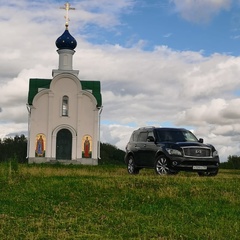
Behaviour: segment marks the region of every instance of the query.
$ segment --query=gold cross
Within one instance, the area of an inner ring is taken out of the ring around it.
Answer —
[[[65,26],[68,27],[69,23],[68,25],[68,21],[70,21],[69,17],[68,16],[69,10],[75,10],[75,8],[70,7],[70,2],[69,4],[68,2],[64,4],[64,7],[60,7],[60,9],[65,9],[66,11],[66,16],[65,17],[66,21]]]

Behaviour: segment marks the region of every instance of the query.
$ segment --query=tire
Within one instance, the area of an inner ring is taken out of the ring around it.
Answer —
[[[198,175],[202,177],[204,176],[208,176],[211,177],[212,175],[212,177],[217,175],[218,173],[218,169],[212,172],[198,172]]]
[[[139,173],[139,168],[136,168],[134,161],[134,160],[133,156],[129,156],[129,158],[127,164],[127,169],[129,174],[135,175]]]
[[[159,155],[156,160],[155,165],[155,172],[160,175],[164,175],[171,174],[171,171],[168,166],[168,162],[167,158],[163,155]]]

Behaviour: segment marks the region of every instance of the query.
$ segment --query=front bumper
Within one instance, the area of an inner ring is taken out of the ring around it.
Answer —
[[[172,170],[181,171],[181,170],[185,171],[204,172],[213,172],[217,170],[218,170],[220,164],[219,157],[211,158],[198,158],[180,157],[174,157],[170,158],[169,166]]]

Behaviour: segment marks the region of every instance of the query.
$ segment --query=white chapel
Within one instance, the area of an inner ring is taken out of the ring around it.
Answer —
[[[100,157],[100,118],[102,107],[101,86],[100,81],[83,81],[78,78],[79,71],[72,69],[73,57],[77,43],[75,39],[69,32],[68,28],[68,24],[66,21],[66,28],[64,32],[56,41],[56,45],[59,56],[59,68],[52,71],[52,79],[30,78],[29,83],[28,102],[29,122],[28,145],[28,163],[35,163],[58,162],[66,164],[76,164],[97,165]]]

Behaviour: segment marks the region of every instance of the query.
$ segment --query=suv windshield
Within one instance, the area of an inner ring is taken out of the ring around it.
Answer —
[[[190,131],[178,129],[170,130],[156,129],[157,141],[160,142],[198,142],[198,140]]]

